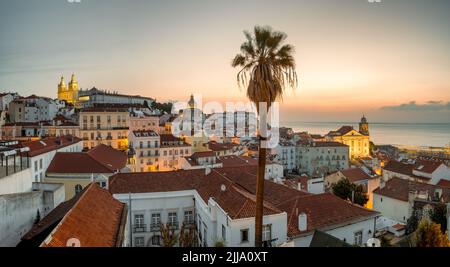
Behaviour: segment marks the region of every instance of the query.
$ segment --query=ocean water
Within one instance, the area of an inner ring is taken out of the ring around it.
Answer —
[[[433,146],[442,147],[450,145],[450,124],[430,123],[369,123],[370,140],[377,144],[387,144],[413,146]],[[281,122],[280,126],[291,127],[295,131],[306,131],[313,134],[325,134],[332,130],[336,130],[344,125],[351,125],[356,129],[358,129],[358,123],[340,122]]]

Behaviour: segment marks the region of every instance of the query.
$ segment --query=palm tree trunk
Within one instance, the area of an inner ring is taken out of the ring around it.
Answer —
[[[262,140],[260,136],[259,138],[259,150],[258,167],[257,174],[256,197],[256,204],[255,227],[255,247],[262,247],[262,235],[263,213],[263,202],[265,174],[266,157],[267,149],[261,145]]]

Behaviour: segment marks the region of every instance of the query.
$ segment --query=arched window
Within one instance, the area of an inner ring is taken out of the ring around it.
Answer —
[[[75,194],[77,194],[81,192],[82,190],[82,186],[79,184],[78,183],[75,187]]]

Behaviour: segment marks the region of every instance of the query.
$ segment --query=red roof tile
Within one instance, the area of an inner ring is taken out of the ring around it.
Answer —
[[[445,200],[450,200],[450,188],[445,188],[437,185],[427,184],[429,183],[416,182],[395,177],[386,182],[384,188],[378,188],[372,193],[387,197],[407,202],[408,200],[410,190],[411,191],[428,191],[430,196],[434,196],[434,194],[436,189],[442,189],[442,195]]]
[[[126,166],[127,158],[126,154],[122,152],[105,145],[101,144],[92,149],[87,152],[57,152],[51,162],[47,170],[47,173],[112,173],[125,167]]]
[[[114,194],[175,191],[188,190],[196,190],[206,203],[211,196],[232,218],[246,218],[255,216],[256,166],[236,167],[213,169],[207,176],[204,170],[192,170],[152,173],[122,173],[114,175],[110,179],[109,189]],[[297,211],[308,213],[308,230],[329,227],[355,220],[365,219],[375,217],[378,213],[349,203],[335,196],[326,194],[316,195],[300,191],[269,181],[265,181],[264,188],[264,214],[275,214],[283,212],[288,212],[289,224],[289,236],[300,234],[297,223]],[[225,186],[225,191],[221,190],[222,185]]]
[[[66,247],[69,239],[74,238],[79,239],[81,247],[110,247],[119,246],[123,236],[123,221],[126,217],[125,210],[126,212],[125,204],[113,198],[111,194],[106,190],[99,187],[96,183],[91,183],[75,204],[65,216],[47,239],[41,246],[48,247]]]
[[[81,139],[70,135],[58,137],[48,137],[40,140],[23,142],[21,145],[23,147],[29,147],[30,151],[29,150],[28,155],[32,157],[45,153],[75,144],[81,141]]]
[[[88,151],[87,154],[91,156],[94,159],[113,169],[114,170],[119,170],[125,167],[127,162],[127,155],[123,152],[115,149],[109,146],[102,144],[100,144]]]
[[[364,180],[368,180],[372,178],[371,176],[370,176],[361,169],[359,168],[349,168],[351,169],[341,170],[339,171],[352,183]]]
[[[441,179],[437,184],[438,186],[450,188],[450,180],[446,179]]]

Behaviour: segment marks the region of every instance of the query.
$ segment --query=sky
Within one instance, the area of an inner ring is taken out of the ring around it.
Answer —
[[[281,107],[281,121],[358,121],[363,114],[372,122],[450,122],[450,0],[384,0],[380,3],[371,3],[367,0],[277,0],[237,0],[229,1],[207,0],[81,0],[80,4],[66,0],[0,0],[0,91],[16,91],[22,95],[36,94],[55,98],[60,75],[64,75],[66,83],[74,71],[82,88],[96,87],[128,94],[138,94],[153,97],[160,101],[188,99],[190,94],[201,94],[203,103],[210,101],[246,101],[245,90],[239,89],[236,82],[237,69],[231,68],[231,62],[244,39],[243,31],[252,29],[254,25],[268,25],[289,35],[285,42],[295,46],[296,71],[299,77],[299,88],[286,91]]]

